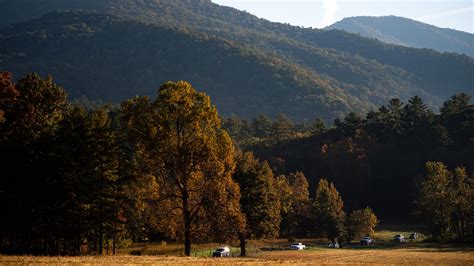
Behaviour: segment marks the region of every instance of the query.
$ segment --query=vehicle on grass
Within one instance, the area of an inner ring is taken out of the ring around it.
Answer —
[[[340,248],[340,246],[336,241],[335,243],[331,243],[327,246],[330,248]]]
[[[213,258],[214,257],[226,257],[230,256],[230,249],[227,247],[221,247],[217,249],[212,253]]]
[[[370,237],[367,236],[362,238],[361,237],[360,244],[365,245],[370,245],[374,243],[374,240]]]
[[[395,242],[401,243],[406,242],[405,237],[401,234],[399,235],[395,235],[393,239],[394,243]]]
[[[412,232],[409,238],[412,239],[417,239],[418,237],[417,233],[415,231],[413,234]]]
[[[292,250],[302,250],[306,248],[306,246],[301,243],[295,243],[291,245],[290,248]]]

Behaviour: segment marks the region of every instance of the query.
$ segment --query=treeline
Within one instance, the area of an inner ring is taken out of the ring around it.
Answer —
[[[185,241],[185,255],[191,255],[191,241],[211,241],[226,242],[239,239],[243,256],[247,239],[262,239],[278,237],[308,237],[325,236],[334,241],[347,239],[351,236],[373,232],[377,219],[373,218],[367,227],[359,228],[345,215],[343,202],[334,185],[322,179],[318,186],[310,187],[303,173],[276,176],[266,162],[259,161],[250,153],[237,151],[227,132],[223,129],[216,109],[205,94],[196,92],[187,82],[169,82],[162,85],[154,102],[147,97],[137,97],[125,101],[118,107],[95,105],[84,105],[68,102],[64,90],[53,83],[51,76],[43,78],[36,74],[27,75],[15,83],[10,73],[2,72],[0,76],[0,148],[1,174],[0,193],[2,218],[0,222],[0,249],[2,253],[53,254],[109,254],[132,241],[171,240]],[[316,197],[310,197],[310,190],[316,191]],[[370,209],[365,209],[368,213],[375,217]]]
[[[222,125],[217,111],[206,94],[199,93],[187,82],[169,82],[162,85],[155,100],[144,97],[136,97],[125,101],[118,107],[72,103],[67,101],[65,91],[53,83],[52,78],[31,74],[14,83],[11,73],[1,72],[0,77],[0,154],[1,168],[0,193],[2,218],[0,222],[0,252],[5,253],[52,254],[109,254],[133,241],[177,240],[185,243],[185,255],[191,255],[191,241],[214,241],[223,243],[234,240],[240,241],[243,256],[247,239],[264,239],[278,237],[326,237],[332,241],[348,241],[364,235],[372,235],[378,221],[365,194],[371,183],[359,183],[368,164],[360,164],[371,157],[364,155],[363,143],[377,143],[371,134],[378,131],[387,135],[394,123],[375,122],[370,124],[373,131],[355,126],[368,123],[351,114],[343,120],[337,120],[335,128],[327,129],[320,120],[310,125],[295,126],[283,116],[271,121],[267,129],[258,119],[250,123],[249,140],[241,136],[235,140],[247,144],[261,154],[291,143],[315,139],[334,140],[317,147],[323,163],[316,157],[307,157],[309,166],[332,167],[330,173],[312,173],[308,180],[301,171],[291,171],[286,159],[273,157],[266,161],[259,160],[250,152],[240,151]],[[461,145],[462,149],[468,149],[473,131],[468,130],[473,116],[466,116],[471,109],[467,95],[459,95],[445,103],[441,115],[449,115],[442,123],[454,123],[458,136],[444,134],[447,145]],[[459,239],[472,238],[472,200],[461,201],[453,197],[450,210],[439,215],[456,215],[447,224],[442,222],[430,227],[447,234],[459,231]],[[458,191],[472,197],[472,177],[456,169],[453,180],[447,183],[453,196]],[[432,202],[426,196],[432,196],[439,202],[445,200],[424,184],[425,189],[419,202]],[[419,98],[413,98],[401,111],[404,122]],[[420,119],[410,125],[421,131],[429,130],[431,124],[418,125],[426,116],[415,116]],[[464,153],[455,157],[458,163],[471,159]],[[403,131],[405,140],[418,135],[412,131]],[[371,114],[367,117],[380,117],[386,106]],[[231,119],[223,123],[231,130]],[[423,108],[432,119],[437,116]],[[387,205],[386,209],[393,210],[397,206]],[[425,208],[418,208],[426,218]],[[257,127],[261,133],[252,133]],[[234,128],[231,133],[242,132]]]
[[[225,120],[224,125],[234,140],[242,149],[254,152],[257,157],[268,161],[275,174],[287,174],[297,171],[304,171],[311,186],[315,186],[321,176],[326,177],[337,186],[349,209],[359,209],[370,205],[385,222],[417,222],[415,214],[420,184],[426,174],[425,164],[430,161],[443,162],[451,169],[460,166],[464,166],[468,174],[473,172],[474,144],[473,140],[474,126],[474,107],[470,102],[470,95],[458,94],[445,102],[437,114],[430,110],[420,97],[413,97],[406,103],[394,98],[386,105],[363,116],[357,113],[350,113],[343,117],[336,119],[331,126],[327,126],[319,120],[305,124],[295,124],[281,114],[275,120],[262,115],[250,120],[232,117]]]

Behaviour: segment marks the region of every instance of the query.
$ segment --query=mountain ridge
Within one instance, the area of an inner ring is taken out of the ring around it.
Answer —
[[[449,28],[442,28],[415,20],[407,18],[395,16],[358,16],[345,18],[325,28],[332,29],[344,30],[348,32],[379,40],[385,43],[400,45],[417,48],[428,48],[443,52],[454,52],[474,57],[474,34]]]
[[[325,96],[311,93],[312,81],[301,87],[307,80],[320,80],[319,84],[327,84],[315,87],[325,87],[328,102],[339,102],[340,111],[331,110],[323,112],[328,120],[340,114],[350,110],[364,112],[384,103],[391,98],[406,100],[416,94],[425,98],[430,106],[438,106],[443,100],[454,94],[461,92],[473,93],[474,78],[470,75],[474,72],[474,61],[471,57],[385,44],[378,41],[337,30],[328,31],[296,27],[279,23],[273,23],[233,8],[220,6],[208,1],[135,0],[131,1],[119,0],[71,0],[66,2],[59,0],[44,0],[39,3],[33,0],[19,0],[14,2],[3,1],[6,8],[0,11],[0,26],[13,19],[30,18],[55,10],[86,10],[119,18],[126,23],[140,22],[144,25],[157,25],[162,28],[202,36],[198,38],[216,38],[240,48],[250,53],[259,54],[270,60],[269,65],[275,65],[272,61],[279,61],[277,65],[287,73],[299,73],[295,75],[284,75],[284,79],[277,71],[269,72],[266,78],[277,84],[283,91],[292,92],[294,83],[300,83],[296,86],[297,95],[291,94],[296,99],[309,101],[313,104]],[[292,113],[285,108],[277,108],[278,104],[289,106],[287,97],[281,95],[268,103],[263,103],[251,112],[251,116],[269,110],[266,105],[272,105],[270,115],[274,116],[276,112],[284,112],[295,120],[308,119],[308,113],[321,112],[319,107]],[[36,61],[28,65],[13,64],[5,59],[0,63],[0,67],[20,73],[30,70],[37,70],[44,65],[40,61],[41,56],[47,57],[47,54],[41,54]],[[246,84],[255,90],[263,85],[255,86],[246,82],[246,75],[229,76],[231,85]],[[62,73],[58,76],[54,73],[69,63],[57,57],[56,65],[52,74],[61,80],[68,73]],[[198,87],[202,87],[214,92],[225,85],[209,84],[198,83]],[[69,77],[67,85],[73,84],[79,86],[86,81],[82,77],[76,84],[77,77]],[[216,80],[216,71],[208,71],[209,77],[202,77],[202,80]],[[137,69],[145,69],[156,74],[157,70],[148,68],[144,65],[137,65]],[[222,109],[225,115],[236,113],[240,110]],[[4,49],[3,58],[11,56],[12,50]],[[5,38],[15,37],[11,33],[7,36],[5,26],[1,31]],[[191,79],[197,73],[190,73],[182,79]],[[13,33],[19,24],[8,26]],[[151,89],[140,87],[137,92]],[[54,46],[54,40],[50,40],[49,46]],[[131,50],[136,43],[129,43]],[[107,81],[102,80],[103,85],[107,87]],[[17,16],[4,16],[17,13]],[[143,43],[147,42],[146,38],[142,38]],[[177,61],[167,62],[172,65]],[[194,64],[202,62],[194,60]],[[23,8],[32,5],[30,9]],[[144,83],[140,81],[131,84]]]

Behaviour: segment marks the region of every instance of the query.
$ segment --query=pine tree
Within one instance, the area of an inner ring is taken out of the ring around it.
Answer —
[[[286,140],[290,138],[291,137],[294,126],[292,122],[283,114],[279,113],[276,118],[271,125],[270,132],[270,140],[272,143],[275,142],[281,142]]]
[[[241,256],[246,256],[246,238],[260,239],[273,238],[278,236],[280,221],[281,221],[279,196],[272,171],[266,162],[261,163],[254,157],[252,153],[247,152],[242,154],[238,153],[237,158],[237,167],[233,177],[239,184],[241,191],[241,198],[240,203],[242,212],[246,215],[246,228],[240,235]]]

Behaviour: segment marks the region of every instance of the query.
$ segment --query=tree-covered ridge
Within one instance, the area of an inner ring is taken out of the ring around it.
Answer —
[[[441,28],[406,18],[393,16],[370,17],[369,16],[354,17],[346,18],[325,28],[328,29],[335,29],[344,30],[351,33],[360,34],[363,36],[377,39],[385,43],[420,48],[429,48],[443,52],[454,52],[474,57],[474,35],[469,33],[446,28]]]
[[[115,102],[137,95],[153,95],[158,84],[170,80],[181,80],[186,78],[210,94],[224,114],[236,113],[240,116],[249,117],[254,116],[260,112],[276,113],[283,109],[291,117],[299,120],[312,117],[317,113],[325,113],[326,118],[337,116],[341,111],[353,109],[362,110],[369,109],[370,104],[356,98],[339,88],[338,83],[303,67],[289,63],[277,57],[223,40],[134,22],[126,22],[114,17],[92,13],[52,13],[40,19],[2,30],[0,53],[2,57],[1,67],[8,67],[20,73],[27,72],[34,68],[42,69],[41,73],[57,73],[59,83],[68,86],[70,95],[75,99],[84,95],[91,99]]]
[[[443,54],[430,50],[423,50],[384,44],[378,41],[339,31],[324,31],[294,27],[289,25],[270,22],[232,8],[220,6],[207,1],[180,1],[156,0],[112,1],[108,0],[94,1],[70,1],[66,4],[58,0],[50,0],[40,3],[29,0],[22,0],[14,3],[8,3],[3,10],[7,13],[27,14],[27,18],[38,16],[52,10],[79,9],[93,10],[102,13],[113,14],[123,19],[139,21],[181,31],[194,32],[210,36],[216,36],[231,42],[239,47],[246,46],[253,51],[270,55],[293,65],[297,65],[306,71],[313,72],[338,85],[333,86],[356,98],[352,102],[345,96],[337,96],[350,106],[354,104],[365,110],[381,104],[394,97],[406,100],[415,95],[421,95],[430,106],[437,106],[450,95],[462,92],[472,92],[474,64],[472,58],[453,54]],[[297,95],[309,101],[319,96],[313,95]],[[55,75],[61,80],[61,75]],[[228,114],[225,109],[222,114]]]

